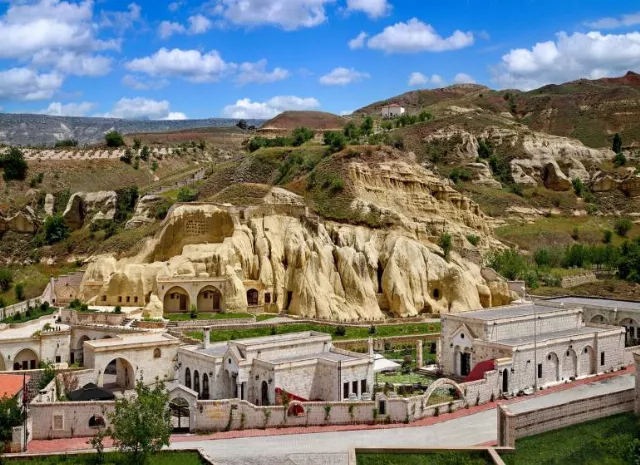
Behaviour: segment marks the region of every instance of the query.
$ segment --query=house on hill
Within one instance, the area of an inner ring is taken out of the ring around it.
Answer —
[[[405,113],[405,108],[400,105],[396,103],[393,103],[383,107],[381,111],[381,116],[384,118],[393,118],[401,116]]]

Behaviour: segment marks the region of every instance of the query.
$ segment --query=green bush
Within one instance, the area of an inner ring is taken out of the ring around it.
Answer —
[[[577,178],[573,178],[572,180],[572,184],[575,194],[579,197],[583,197],[585,191],[585,187],[583,182],[581,179]]]
[[[370,116],[366,116],[362,122],[360,126],[360,133],[367,136],[373,133],[374,124],[373,120]]]
[[[13,274],[10,269],[4,268],[0,268],[0,289],[4,292],[5,292],[9,290],[13,281]]]
[[[131,149],[128,148],[124,151],[123,155],[120,156],[120,161],[125,162],[123,163],[131,164],[133,159],[133,151],[132,153]]]
[[[167,215],[169,210],[173,204],[174,203],[169,200],[163,200],[162,202],[157,204],[154,209],[154,217],[159,220],[163,220]]]
[[[458,183],[458,181],[467,182],[471,181],[473,179],[473,175],[471,171],[465,168],[456,167],[450,172],[449,177],[454,183]]]
[[[183,187],[178,190],[177,197],[177,201],[182,203],[195,201],[197,197],[197,192],[194,190],[190,188],[186,187]]]
[[[14,290],[15,296],[18,301],[23,301],[24,299],[24,284],[21,282],[15,285]]]
[[[148,161],[149,158],[151,153],[149,147],[145,145],[146,146],[143,146],[141,151],[140,154],[140,158],[144,161]]]
[[[617,153],[614,157],[613,162],[615,167],[620,167],[626,165],[627,160],[625,155],[622,153]]]
[[[142,141],[138,138],[134,138],[132,148],[137,151],[138,150],[141,148]]]
[[[63,139],[65,140],[60,140],[55,142],[55,147],[74,147],[78,146],[78,141],[75,139]]]
[[[516,249],[508,249],[492,254],[489,258],[489,266],[508,280],[516,280],[523,279],[524,275],[528,268],[528,265],[525,257],[520,254]]]
[[[480,243],[480,237],[476,235],[470,234],[466,236],[467,239],[471,245],[476,246]]]
[[[446,259],[448,259],[453,245],[452,241],[452,237],[450,233],[444,233],[440,236],[439,240],[438,245],[442,248],[445,260]]]
[[[139,196],[138,187],[136,185],[116,190],[117,197],[116,202],[116,213],[113,220],[117,223],[121,223],[127,220],[131,215],[135,209],[135,206]]]
[[[622,147],[622,139],[619,133],[615,133],[614,138],[613,136],[612,148],[613,152],[617,154],[621,153]]]
[[[343,133],[332,131],[328,131],[324,133],[324,144],[328,146],[331,153],[339,152],[339,151],[343,150],[347,142],[345,137]]]
[[[315,133],[308,128],[304,127],[297,127],[292,133],[291,137],[291,141],[293,146],[300,146],[313,138]]]
[[[114,313],[117,314],[121,314],[122,312],[121,306],[119,305],[118,305],[114,307]]]
[[[491,157],[493,154],[493,148],[490,142],[484,139],[479,139],[478,142],[478,156],[483,159],[487,159]]]
[[[349,122],[344,128],[343,130],[343,134],[347,140],[352,141],[353,141],[357,140],[360,136],[360,129],[353,122]]]
[[[197,319],[198,317],[198,310],[196,306],[192,304],[190,308],[190,318],[193,319]]]
[[[125,145],[124,139],[121,133],[114,130],[106,133],[104,137],[106,145],[109,147],[117,148]]]
[[[46,243],[50,245],[61,241],[69,237],[70,231],[64,220],[63,216],[60,214],[56,214],[52,216],[47,216],[44,223],[44,239]]]
[[[615,232],[621,237],[625,237],[629,231],[630,231],[633,226],[633,222],[629,219],[627,218],[623,218],[625,219],[620,219],[615,222],[614,227]]]
[[[608,244],[612,242],[613,234],[611,230],[605,230],[603,234],[603,242],[606,244]]]
[[[341,325],[340,325],[336,327],[334,331],[334,335],[342,337],[346,336],[347,331],[345,327]]]
[[[0,158],[0,168],[4,169],[3,178],[6,181],[18,180],[19,181],[26,179],[28,169],[28,165],[21,150],[14,147],[12,147],[7,154]]]

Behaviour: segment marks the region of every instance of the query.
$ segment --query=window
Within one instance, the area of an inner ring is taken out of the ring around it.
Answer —
[[[61,363],[61,356],[57,355],[55,358],[55,363]]]
[[[130,296],[127,296],[126,298],[126,302],[129,303],[130,301]]]
[[[349,384],[350,383],[346,382],[344,383],[343,384],[343,399],[348,399],[349,395]]]
[[[153,352],[153,355],[154,359],[161,358],[161,350],[159,348],[155,348]]]
[[[367,383],[366,379],[362,379],[364,380],[361,380],[361,387],[360,391],[361,395],[366,392],[368,391],[367,388]]]
[[[603,366],[604,366],[605,362],[605,352],[603,352],[605,351],[601,352],[600,357],[600,365]]]
[[[105,295],[102,296],[102,301],[105,302],[107,298],[107,296]]]
[[[190,389],[192,384],[191,381],[191,372],[189,368],[186,368],[185,373],[185,386]]]
[[[350,391],[354,394],[358,394],[358,381],[353,381],[352,384],[352,391]]]
[[[135,296],[134,298],[134,302],[137,303],[138,301],[138,296]]]
[[[122,301],[122,296],[119,296],[118,298],[118,302],[121,303]]]
[[[464,333],[461,333],[460,336],[461,339],[464,339],[465,337]]]
[[[265,293],[265,303],[271,303],[271,294],[269,293]]]
[[[105,426],[105,422],[104,418],[100,415],[94,415],[90,418],[89,423],[89,427],[94,428],[100,428]]]
[[[543,366],[541,363],[539,363],[537,369],[537,376],[539,379],[542,378]]]
[[[386,415],[386,401],[384,400],[380,400],[379,405],[379,415]]]
[[[63,420],[64,418],[62,414],[57,414],[53,416],[53,429],[56,430],[62,430],[64,426],[64,422]]]
[[[36,369],[36,360],[32,360],[28,363],[30,363],[30,369]]]

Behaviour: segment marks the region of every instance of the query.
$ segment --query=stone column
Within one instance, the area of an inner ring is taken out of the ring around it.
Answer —
[[[238,381],[236,383],[236,398],[240,400],[242,400],[242,383]]]
[[[441,343],[441,338],[437,338],[439,339],[436,339],[436,362],[437,364],[441,364],[441,347],[442,341]]]
[[[422,368],[423,366],[423,341],[419,339],[416,343],[416,367],[418,368]]]

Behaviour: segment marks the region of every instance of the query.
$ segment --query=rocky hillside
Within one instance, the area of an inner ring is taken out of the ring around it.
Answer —
[[[265,122],[260,126],[259,132],[288,132],[298,127],[302,126],[318,131],[342,129],[346,123],[345,119],[337,115],[331,113],[315,111],[285,111],[272,119]]]
[[[81,145],[94,143],[102,141],[105,133],[111,130],[116,130],[124,134],[161,132],[214,127],[230,127],[236,124],[238,120],[224,119],[180,120],[171,121],[127,120],[109,118],[67,117],[27,114],[0,114],[0,144],[35,147],[46,146],[53,146],[57,140],[76,139]],[[247,124],[260,125],[262,120],[250,120]]]

